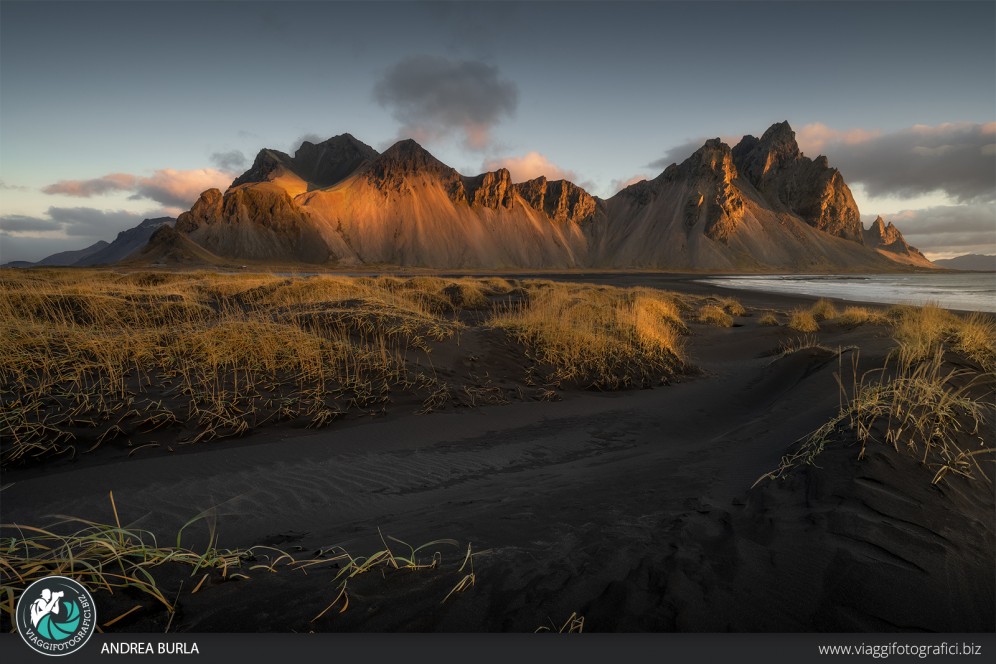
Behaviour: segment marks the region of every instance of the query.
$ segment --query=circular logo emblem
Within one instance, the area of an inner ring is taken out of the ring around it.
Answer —
[[[60,656],[72,653],[83,647],[96,629],[96,609],[91,595],[81,584],[67,577],[53,576],[33,582],[20,596],[16,609],[16,627],[24,641],[34,650],[45,655]]]

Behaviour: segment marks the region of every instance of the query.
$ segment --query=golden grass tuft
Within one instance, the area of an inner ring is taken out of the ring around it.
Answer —
[[[716,298],[718,306],[731,316],[740,317],[747,315],[747,310],[739,301],[731,297],[720,297]]]
[[[705,304],[699,308],[697,318],[698,322],[719,327],[733,327],[733,318],[721,306],[713,304]]]
[[[805,333],[814,333],[819,331],[820,327],[811,311],[807,310],[797,309],[791,312],[787,326],[794,330]]]
[[[996,321],[992,316],[979,313],[974,313],[965,318],[960,320],[953,330],[953,346],[955,350],[976,362],[988,371],[996,370]]]
[[[838,313],[835,305],[831,302],[825,299],[821,299],[812,305],[809,311],[815,321],[819,322],[833,319],[837,317]]]
[[[684,345],[681,335],[687,331],[672,295],[649,289],[628,289],[548,282],[527,284],[527,301],[523,304],[512,304],[495,314],[492,324],[513,334],[526,347],[529,358],[550,370],[549,380],[554,383],[569,382],[602,389],[612,389],[667,380],[684,366]]]
[[[772,312],[768,312],[761,316],[758,321],[758,324],[762,326],[777,326],[781,325],[780,319],[776,314]]]
[[[838,319],[840,323],[846,327],[852,328],[867,324],[882,324],[887,321],[886,317],[865,307],[853,306],[848,306],[843,310]]]

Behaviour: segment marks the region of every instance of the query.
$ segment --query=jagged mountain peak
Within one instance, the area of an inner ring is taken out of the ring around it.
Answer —
[[[729,182],[736,178],[738,174],[731,148],[719,138],[714,138],[708,140],[694,153],[674,169],[670,169],[669,177],[699,177],[704,176],[717,177],[724,181]]]
[[[444,185],[451,197],[455,200],[465,196],[464,187],[461,176],[456,171],[439,160],[413,139],[405,139],[397,142],[367,164],[365,171],[369,182],[384,190],[400,190],[407,179],[413,177],[426,177],[437,180]]]
[[[761,144],[773,146],[783,146],[790,151],[798,152],[799,149],[796,140],[796,135],[788,121],[783,121],[772,124],[764,133],[759,140]]]
[[[810,225],[822,231],[859,243],[863,243],[863,230],[858,209],[849,189],[837,169],[831,168],[825,155],[813,160],[805,157],[800,150],[793,130],[787,121],[773,124],[759,139],[747,134],[732,151],[733,159],[740,175],[761,194],[774,209],[787,211],[797,215]]]
[[[734,158],[742,174],[746,177],[757,187],[761,188],[765,179],[776,176],[783,168],[796,162],[803,158],[791,126],[786,122],[776,123],[769,127],[759,139],[751,135],[745,135],[733,150]]]
[[[448,170],[452,170],[436,158],[425,148],[411,138],[397,141],[380,155],[377,161],[383,164],[388,164],[406,170],[417,170],[427,168],[437,168],[441,166]]]
[[[305,140],[296,151],[293,157],[279,150],[264,148],[258,152],[251,167],[232,182],[232,187],[255,183],[269,182],[290,174],[301,189],[325,188],[340,182],[358,169],[378,156],[378,152],[349,134],[341,134],[316,144]]]
[[[918,249],[908,244],[899,230],[891,221],[887,223],[881,216],[877,216],[868,229],[862,231],[865,245],[894,260],[923,267],[934,267]]]

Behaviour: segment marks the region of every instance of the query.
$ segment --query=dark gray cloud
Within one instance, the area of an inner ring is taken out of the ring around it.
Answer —
[[[996,202],[996,123],[951,123],[934,126],[916,126],[892,133],[840,140],[831,137],[820,145],[834,167],[839,168],[847,183],[862,183],[869,196],[916,196],[940,191],[961,203]]]
[[[383,107],[389,110],[395,119],[402,124],[398,136],[427,142],[450,136],[452,132],[457,132],[466,148],[479,151],[487,149],[491,142],[490,132],[502,119],[513,115],[518,105],[518,89],[514,82],[503,78],[496,67],[474,60],[452,60],[436,56],[420,55],[407,58],[392,66],[374,86],[374,98]]]
[[[29,189],[28,187],[19,185],[7,184],[4,180],[0,179],[0,190],[26,191]]]
[[[13,233],[34,233],[57,232],[62,230],[62,226],[54,222],[50,219],[42,219],[37,217],[22,215],[4,215],[0,217],[0,233],[6,234]]]
[[[75,207],[71,208],[55,207],[50,207],[47,211],[48,216],[56,223],[62,225],[64,232],[70,236],[95,237],[111,240],[116,233],[135,226],[145,219],[161,215],[157,213],[134,213],[122,210],[103,210],[87,207]]]
[[[215,152],[210,155],[210,160],[221,170],[230,173],[241,172],[247,167],[248,163],[245,154],[238,150],[231,150],[226,152]]]
[[[50,207],[47,211],[47,218],[19,215],[8,215],[0,216],[0,233],[5,235],[53,232],[62,233],[71,237],[89,237],[112,240],[116,233],[135,226],[144,219],[163,215],[158,211],[141,214],[120,210],[103,210],[87,207],[66,208],[62,207]]]

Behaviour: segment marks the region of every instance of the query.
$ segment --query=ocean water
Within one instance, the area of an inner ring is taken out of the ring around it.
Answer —
[[[927,274],[912,274],[866,275],[800,275],[711,277],[697,281],[730,288],[837,298],[862,302],[901,304],[919,304],[933,303],[948,309],[971,311],[996,312],[996,273],[959,273]]]

